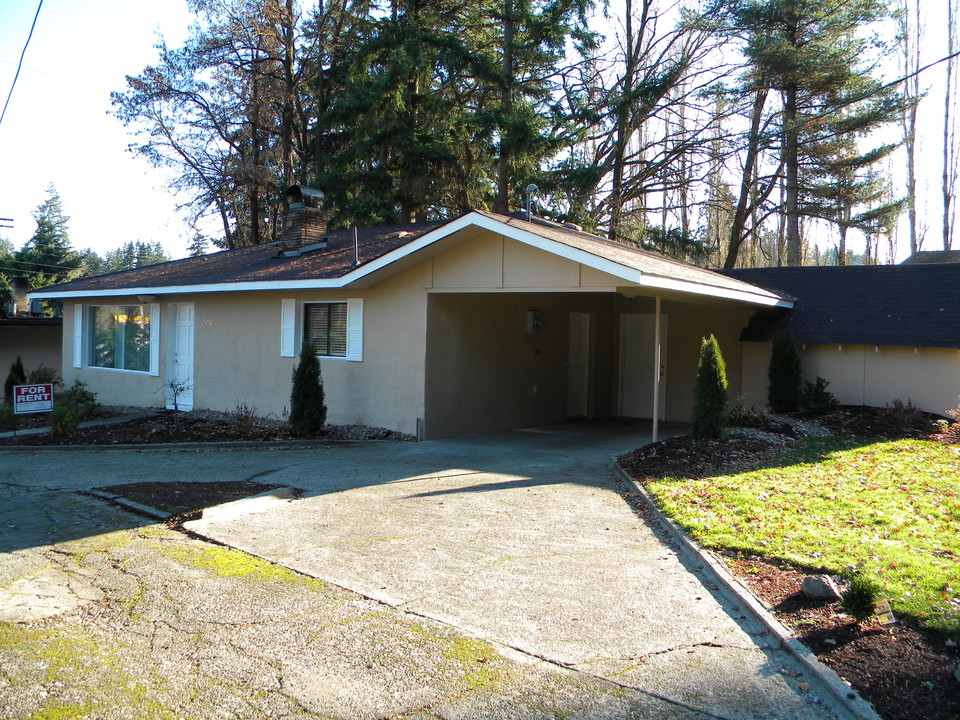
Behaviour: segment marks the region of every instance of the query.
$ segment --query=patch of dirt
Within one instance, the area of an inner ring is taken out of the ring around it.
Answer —
[[[917,438],[930,437],[938,432],[937,421],[942,420],[941,416],[925,412],[909,406],[896,405],[892,407],[879,408],[859,406],[841,406],[827,414],[816,418],[817,422],[835,435],[854,435],[886,439]]]
[[[874,621],[860,625],[843,613],[839,602],[807,599],[799,590],[806,574],[788,566],[778,566],[756,557],[742,558],[730,553],[724,558],[731,569],[820,660],[853,686],[886,720],[955,720],[960,717],[960,685],[953,674],[960,661],[960,650],[950,646],[946,637],[914,628],[902,622],[885,628]]]
[[[215,481],[213,482],[143,482],[97,487],[96,490],[125,498],[168,514],[170,524],[179,524],[198,515],[203,509],[273,490],[281,486],[273,484],[264,484],[248,481]]]
[[[116,423],[80,428],[75,433],[59,436],[49,433],[43,433],[0,438],[0,445],[35,446],[156,444],[173,443],[211,443],[245,441],[287,441],[296,439],[285,423],[261,419],[237,418],[228,413],[199,412],[195,413],[180,412],[178,421],[172,412],[165,411],[155,415]],[[321,434],[312,439],[320,442],[332,440],[378,440],[401,441],[414,440],[412,436],[385,429],[356,425],[332,425],[325,427]]]
[[[755,555],[745,559],[731,552],[724,558],[731,569],[817,657],[841,676],[887,720],[958,720],[960,716],[960,684],[953,674],[960,661],[960,651],[947,636],[921,630],[903,619],[889,629],[874,623],[858,624],[842,612],[839,602],[811,601],[800,593],[800,584],[808,572]],[[666,477],[697,478],[745,469],[756,465],[797,436],[795,430],[785,434],[781,427],[768,426],[747,436],[736,435],[720,440],[695,440],[687,436],[667,439],[623,455],[617,461],[633,478],[644,481]],[[877,408],[842,406],[828,415],[816,418],[816,424],[830,433],[894,439],[912,437],[954,444],[960,441],[960,421],[941,432],[936,425],[939,417],[910,408]]]

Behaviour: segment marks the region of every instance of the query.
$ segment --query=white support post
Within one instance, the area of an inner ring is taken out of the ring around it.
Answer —
[[[652,442],[658,441],[658,430],[660,409],[659,406],[659,396],[661,368],[661,299],[658,295],[655,300],[654,370],[653,407],[652,438]]]

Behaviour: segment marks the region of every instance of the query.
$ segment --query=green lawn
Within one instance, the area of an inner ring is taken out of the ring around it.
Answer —
[[[751,472],[700,479],[667,479],[647,485],[665,511],[704,546],[785,560],[800,567],[839,573],[849,566],[858,566],[879,581],[896,613],[913,617],[923,626],[960,634],[960,449],[926,441],[906,440],[887,442],[832,437],[806,439],[766,466]]]

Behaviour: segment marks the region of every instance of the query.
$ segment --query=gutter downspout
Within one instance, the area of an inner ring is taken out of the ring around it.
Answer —
[[[655,326],[654,349],[654,372],[653,405],[652,442],[657,442],[658,438],[659,412],[659,400],[661,356],[661,299],[658,295],[655,299]]]

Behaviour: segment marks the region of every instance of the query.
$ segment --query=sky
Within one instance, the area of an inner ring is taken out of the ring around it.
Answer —
[[[183,0],[44,0],[0,132],[0,217],[13,219],[13,228],[0,228],[0,235],[19,247],[30,238],[37,227],[32,213],[47,197],[47,189],[52,183],[60,194],[72,244],[79,249],[91,248],[101,255],[130,241],[160,242],[173,257],[185,256],[189,233],[175,210],[176,204],[163,187],[164,175],[126,150],[132,139],[120,121],[109,114],[111,92],[125,89],[125,75],[134,75],[156,60],[157,31],[162,32],[169,45],[179,45],[186,36],[191,17]],[[6,99],[40,0],[0,0],[0,108]]]
[[[13,228],[0,228],[0,234],[19,248],[31,237],[36,227],[32,213],[47,197],[47,189],[52,183],[60,195],[73,246],[80,250],[90,248],[101,255],[130,241],[160,242],[173,258],[185,256],[191,233],[176,209],[176,202],[164,188],[165,174],[126,150],[135,137],[111,114],[110,92],[125,90],[125,75],[135,75],[156,61],[158,31],[172,48],[185,40],[191,19],[184,0],[44,0],[0,132],[0,218],[13,218]],[[923,87],[932,91],[922,106],[921,169],[921,208],[930,230],[923,249],[940,249],[939,180],[943,108],[942,99],[943,65],[923,74]],[[39,0],[0,0],[0,103],[6,100]],[[942,23],[937,23],[941,0],[926,4],[928,35],[923,63],[945,55]],[[901,240],[897,261],[908,254]]]

